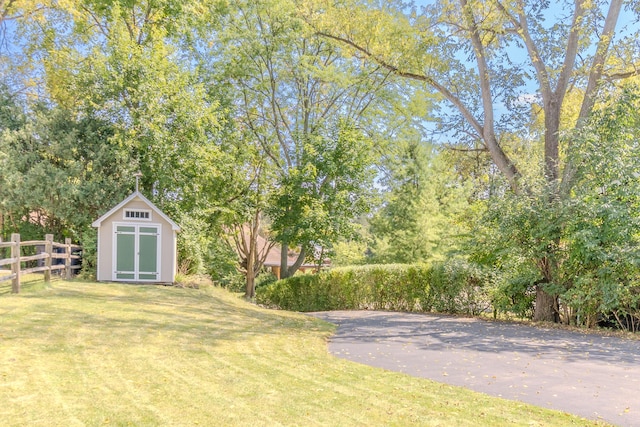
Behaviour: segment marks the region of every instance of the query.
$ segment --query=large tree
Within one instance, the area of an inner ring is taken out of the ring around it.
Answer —
[[[558,310],[563,322],[592,328],[599,321],[608,318],[622,328],[636,328],[638,319],[638,239],[640,235],[639,212],[639,186],[638,127],[640,123],[638,111],[638,84],[628,85],[602,100],[582,128],[571,133],[572,147],[568,154],[576,166],[573,187],[570,194],[553,204],[534,190],[528,195],[507,194],[491,200],[486,211],[475,224],[470,252],[473,260],[483,265],[490,265],[497,274],[493,292],[495,308],[523,315],[532,308],[529,283],[543,280],[538,271],[546,266],[538,264],[548,250],[549,235],[555,236],[560,246],[556,253],[553,289],[559,296]]]
[[[384,174],[381,182],[385,187],[384,201],[383,205],[370,220],[370,231],[373,244],[371,255],[374,262],[395,263],[407,263],[439,260],[459,250],[456,237],[462,234],[461,217],[468,204],[471,186],[463,183],[452,171],[444,156],[434,147],[426,145],[421,141],[410,137],[404,140],[396,139],[385,162]]]
[[[237,152],[234,141],[226,136],[226,119],[217,93],[201,80],[202,74],[197,66],[194,34],[203,23],[200,19],[204,10],[200,3],[168,0],[135,2],[125,1],[76,0],[65,2],[53,2],[44,8],[22,1],[18,2],[31,19],[18,19],[8,29],[15,43],[9,47],[17,59],[11,63],[3,63],[2,79],[20,90],[21,84],[14,82],[18,76],[26,87],[33,87],[26,108],[32,99],[57,107],[68,115],[70,129],[75,120],[95,120],[110,125],[111,132],[93,143],[118,147],[123,156],[118,163],[143,173],[141,188],[159,206],[177,221],[186,224],[177,244],[181,255],[191,256],[192,245],[183,238],[206,233],[219,216],[215,214],[215,206],[223,205],[234,192],[232,184],[234,157]],[[133,179],[129,177],[125,191],[133,189]],[[97,200],[102,194],[98,192],[92,196]]]
[[[380,2],[343,1],[339,2],[320,0],[300,6],[300,11],[319,33],[350,47],[354,55],[368,59],[400,76],[422,82],[440,95],[443,101],[441,129],[449,130],[449,137],[486,150],[515,193],[528,193],[533,185],[509,151],[504,135],[516,132],[531,105],[535,104],[543,118],[541,164],[540,172],[546,184],[544,198],[551,204],[568,194],[573,184],[575,166],[562,155],[569,148],[561,144],[561,119],[568,93],[579,107],[568,128],[580,127],[592,110],[599,91],[613,79],[635,74],[637,57],[617,57],[628,40],[620,39],[620,50],[616,44],[615,30],[624,1],[618,0],[588,2],[584,0],[566,1],[562,3],[484,0],[443,1],[417,8],[395,0]],[[549,236],[546,252],[538,260],[542,277],[536,287],[535,320],[557,320],[557,296],[550,288],[555,279],[555,252],[558,248],[557,237]]]
[[[269,253],[275,244],[273,240],[269,239],[268,230],[265,224],[265,213],[274,196],[275,172],[269,163],[266,155],[256,141],[252,132],[240,132],[236,132],[236,138],[242,142],[242,156],[238,157],[235,167],[235,185],[237,193],[231,202],[226,206],[226,239],[237,255],[238,261],[238,269],[245,279],[245,297],[251,299],[255,297],[255,280],[262,268]]]
[[[239,128],[250,132],[275,174],[278,192],[270,201],[269,211],[274,236],[282,246],[281,277],[292,275],[314,248],[330,245],[337,235],[349,234],[351,226],[348,220],[366,209],[364,202],[372,176],[369,157],[371,153],[370,140],[356,124],[376,100],[387,84],[390,73],[375,65],[371,66],[343,57],[340,50],[329,41],[309,33],[303,23],[295,14],[295,3],[287,0],[262,1],[234,1],[216,41],[221,49],[212,54],[227,63],[226,74],[236,91],[236,118]],[[301,249],[297,262],[290,267],[287,263],[287,252],[292,245]]]
[[[22,123],[6,126],[0,121],[0,149],[0,213],[4,218],[4,230],[0,226],[0,233],[19,232],[30,235],[29,229],[34,229],[34,238],[41,238],[40,232],[44,231],[55,234],[59,238],[65,236],[80,240],[94,219],[123,198],[134,171],[128,161],[127,153],[111,139],[114,129],[110,123],[94,117],[75,118],[72,112],[61,108],[37,105]]]

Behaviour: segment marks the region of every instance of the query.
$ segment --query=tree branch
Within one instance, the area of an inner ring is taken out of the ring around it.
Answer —
[[[4,9],[3,8],[2,13],[0,16],[0,24],[4,22],[4,21],[7,17],[10,9],[12,5],[17,1],[15,0],[8,0],[7,4],[6,5],[2,4],[2,6]]]
[[[583,0],[577,0],[575,3],[574,13],[571,30],[568,38],[564,63],[563,63],[556,87],[555,92],[556,100],[561,107],[570,79],[573,72],[576,59],[582,26],[580,22],[583,18],[584,13]]]
[[[462,148],[447,144],[446,146],[445,144],[445,149],[458,152],[486,152],[489,150],[485,147],[475,148]]]
[[[620,72],[609,74],[607,74],[603,75],[603,79],[604,79],[610,82],[627,79],[628,78],[635,77],[640,75],[640,69],[633,69],[635,70],[624,72]]]
[[[544,63],[536,45],[535,44],[530,33],[527,18],[524,12],[524,6],[522,1],[518,1],[518,15],[517,17],[510,13],[499,0],[496,3],[501,12],[510,20],[514,27],[515,33],[519,35],[524,42],[533,66],[536,72],[540,86],[541,96],[549,96],[551,92],[550,83],[550,79]]]
[[[100,31],[104,36],[108,38],[109,36],[109,31],[108,27],[103,25],[95,14],[85,6],[81,6],[81,9],[85,11],[90,17],[94,22]]]
[[[602,36],[600,37],[596,51],[590,71],[589,78],[583,101],[579,115],[579,119],[578,127],[582,126],[581,122],[587,118],[591,111],[595,102],[598,83],[602,77],[604,65],[622,6],[623,0],[612,0],[604,23]]]
[[[487,62],[485,49],[481,39],[480,31],[471,7],[466,0],[460,0],[460,4],[467,29],[473,48],[477,66],[484,116],[484,125],[481,133],[483,141],[490,153],[493,160],[496,165],[510,182],[513,189],[517,190],[517,180],[519,176],[519,172],[511,160],[502,149],[498,141],[495,133],[494,112],[494,103],[491,89],[492,85],[490,71]]]
[[[384,68],[392,72],[398,76],[424,82],[431,86],[439,92],[457,108],[463,115],[467,121],[471,124],[478,134],[478,136],[482,136],[483,127],[475,118],[469,110],[465,106],[462,101],[445,87],[426,75],[403,71],[379,57],[375,55],[367,49],[357,44],[351,40],[343,37],[337,36],[317,30],[316,34],[348,45],[360,52],[370,59],[377,63]]]
[[[612,0],[604,23],[602,36],[600,38],[589,74],[589,78],[587,86],[576,125],[577,130],[581,128],[590,114],[596,101],[597,87],[603,76],[603,70],[614,33],[623,1],[624,0]],[[567,194],[571,190],[576,172],[576,166],[569,161],[564,168],[560,190],[563,194]],[[637,69],[628,76],[637,75]]]

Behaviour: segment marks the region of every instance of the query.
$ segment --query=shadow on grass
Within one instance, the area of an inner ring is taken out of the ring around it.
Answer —
[[[50,284],[45,283],[42,274],[30,274],[22,277],[19,294],[30,294],[41,291],[48,288]],[[12,280],[7,280],[0,283],[0,297],[11,295],[16,295],[12,293]],[[63,280],[57,276],[52,276],[51,282],[60,281]],[[0,276],[4,276],[5,274],[11,272],[1,271]]]

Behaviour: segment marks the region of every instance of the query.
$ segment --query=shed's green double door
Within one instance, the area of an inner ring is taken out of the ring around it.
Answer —
[[[154,281],[158,280],[159,274],[158,252],[159,244],[159,227],[148,225],[118,225],[116,228],[115,247],[116,251],[115,258],[116,262],[115,269],[115,280]]]

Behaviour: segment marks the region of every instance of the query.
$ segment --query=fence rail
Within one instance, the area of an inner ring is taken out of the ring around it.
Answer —
[[[65,278],[70,279],[74,270],[81,268],[80,264],[74,264],[72,260],[80,260],[81,256],[73,253],[83,249],[79,246],[71,243],[71,238],[66,238],[64,243],[58,243],[53,241],[53,234],[47,234],[44,241],[35,240],[22,242],[20,239],[20,234],[11,234],[11,242],[3,242],[0,238],[0,250],[5,248],[10,248],[10,258],[0,259],[0,268],[5,265],[11,265],[11,273],[8,275],[1,276],[5,271],[0,269],[0,282],[12,280],[12,293],[20,293],[20,277],[24,274],[39,272],[44,272],[44,279],[46,283],[50,281],[52,271],[64,270]],[[22,247],[33,247],[36,254],[32,255],[22,255]],[[40,261],[44,261],[39,263],[34,267],[27,267],[27,262]],[[65,260],[63,264],[52,264],[53,259]],[[0,255],[4,252],[0,251]]]

